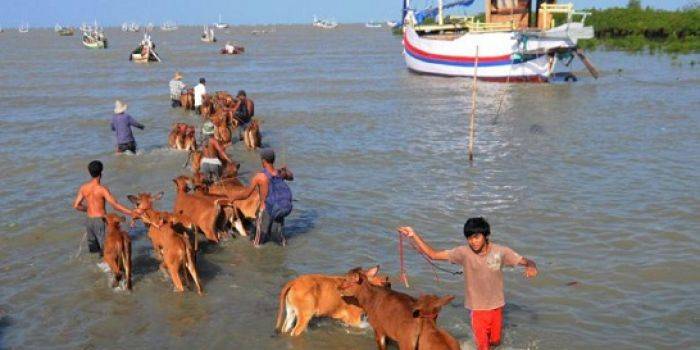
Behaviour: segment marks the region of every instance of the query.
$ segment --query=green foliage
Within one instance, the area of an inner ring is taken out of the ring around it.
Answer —
[[[641,9],[641,0],[629,0],[628,3],[627,8],[630,9]]]
[[[700,9],[696,6],[677,11],[658,10],[649,8],[644,9],[634,6],[628,6],[628,8],[610,8],[602,10],[592,9],[587,11],[593,14],[587,18],[587,25],[593,25],[597,42],[587,41],[584,45],[598,46],[602,43],[605,47],[633,51],[642,51],[647,49],[651,52],[659,51],[677,53],[699,52],[700,40]],[[631,0],[629,5],[633,5]]]

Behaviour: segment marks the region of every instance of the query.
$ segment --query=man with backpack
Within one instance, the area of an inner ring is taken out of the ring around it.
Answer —
[[[259,188],[261,207],[256,223],[257,227],[253,245],[257,246],[263,244],[269,240],[273,240],[282,246],[286,246],[286,240],[284,234],[284,218],[292,211],[292,193],[285,181],[293,179],[291,172],[285,168],[277,169],[274,167],[275,155],[274,151],[268,148],[260,151],[263,170],[253,177],[249,186],[234,195],[228,196],[232,200],[239,200],[247,198],[252,195],[256,188]]]

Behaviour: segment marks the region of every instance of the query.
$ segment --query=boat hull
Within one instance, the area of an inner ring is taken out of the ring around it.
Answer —
[[[84,41],[82,42],[85,47],[92,49],[101,49],[105,48],[105,44],[103,41],[91,42],[86,42]]]
[[[422,74],[462,77],[476,77],[483,80],[500,81],[546,82],[553,71],[557,59],[554,53],[576,49],[576,44],[564,38],[528,37],[518,32],[465,33],[451,40],[431,38],[419,36],[411,26],[406,26],[403,39],[405,64],[410,71]],[[478,64],[477,61],[477,46],[478,48]]]

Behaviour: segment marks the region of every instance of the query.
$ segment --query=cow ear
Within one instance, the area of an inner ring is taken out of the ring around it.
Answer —
[[[365,273],[367,276],[371,278],[376,276],[379,271],[379,265],[376,265],[375,267],[368,269]]]
[[[162,191],[161,191],[155,195],[154,199],[156,200],[160,200],[164,196],[164,192]]]
[[[138,205],[138,198],[136,196],[132,195],[127,195],[127,199],[132,203],[135,205]]]
[[[451,302],[455,297],[454,295],[448,295],[441,298],[437,301],[435,306],[440,307],[441,307]]]

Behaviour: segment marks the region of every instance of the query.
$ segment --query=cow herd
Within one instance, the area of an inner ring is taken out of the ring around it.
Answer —
[[[198,148],[194,125],[175,123],[168,137],[168,143],[171,148],[189,151],[188,158],[193,174],[189,176],[179,175],[172,180],[176,192],[172,213],[156,208],[164,193],[145,192],[126,196],[135,207],[134,211],[147,228],[154,255],[160,264],[160,269],[171,281],[176,292],[184,292],[186,284],[202,295],[204,291],[197,267],[198,234],[214,245],[229,237],[233,230],[244,237],[249,235],[248,227],[260,217],[261,199],[257,190],[247,198],[233,200],[233,195],[246,187],[237,177],[239,164],[223,164],[221,178],[216,182],[207,181],[199,171],[202,153]],[[377,347],[385,350],[388,338],[395,341],[400,349],[460,349],[457,340],[444,330],[438,327],[436,321],[441,308],[452,300],[453,296],[439,297],[432,295],[423,295],[418,298],[392,290],[388,277],[379,275],[379,266],[366,270],[355,268],[340,276],[316,274],[302,275],[286,283],[281,289],[275,329],[282,333],[297,337],[306,330],[311,319],[315,317],[329,317],[354,327],[366,327],[368,323],[374,330]],[[119,227],[125,219],[113,214],[108,214],[104,253],[104,259],[113,271],[113,288],[123,280],[127,289],[131,289],[131,241],[128,234]],[[212,96],[204,96],[201,111],[202,118],[213,122],[216,127],[215,138],[224,145],[232,144],[232,134],[239,125],[230,111],[234,98],[226,92],[218,92]],[[251,149],[260,147],[259,121],[252,120],[243,133],[246,148]],[[183,92],[181,103],[184,108],[192,108],[190,92]],[[283,167],[282,176],[287,176]]]

